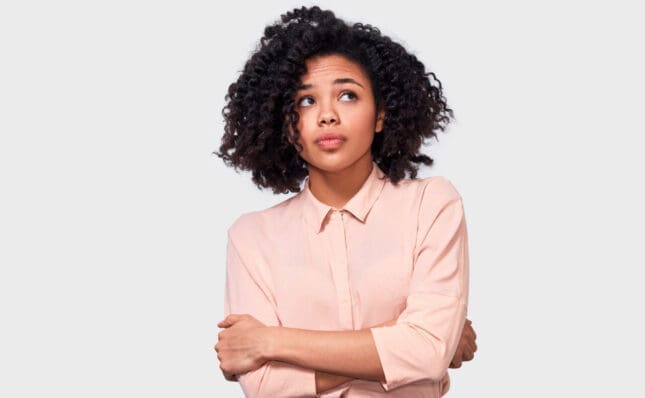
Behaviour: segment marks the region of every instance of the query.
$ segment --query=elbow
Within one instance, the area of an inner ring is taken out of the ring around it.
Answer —
[[[436,328],[426,327],[422,324],[408,322],[390,327],[373,329],[372,331],[387,381],[383,385],[386,391],[406,384],[422,381],[437,383],[444,380],[451,358],[452,338],[450,333],[439,333]]]
[[[251,398],[283,397],[288,398],[302,398],[314,396],[316,394],[315,379],[315,372],[311,370],[297,367],[297,366],[285,363],[274,363],[271,361],[266,363],[259,368],[249,372],[240,375],[238,380],[245,396]]]
[[[423,347],[422,354],[416,357],[419,359],[419,364],[425,377],[434,382],[439,382],[443,380],[447,372],[451,362],[457,349],[461,332],[455,334],[452,328],[447,330],[437,330],[441,328],[422,327],[421,325],[411,325],[416,332],[418,338],[419,346]]]
[[[441,381],[445,374],[446,370],[442,370],[442,367],[438,366],[437,367],[435,363],[435,366],[431,365],[430,366],[426,371],[426,376],[427,380],[437,383]]]
[[[263,396],[262,389],[262,382],[256,378],[252,374],[246,373],[238,376],[238,381],[243,392],[245,397],[250,398],[260,398]]]
[[[430,381],[438,383],[444,378],[447,372],[451,358],[448,358],[445,354],[445,345],[443,345],[437,349],[436,355],[430,355],[426,364],[425,365],[426,373],[427,377]]]
[[[240,383],[240,386],[243,392],[245,397],[250,398],[262,398],[272,396],[265,391],[266,389],[262,387],[261,383],[256,384],[254,383]]]
[[[443,339],[439,339],[434,336],[428,336],[425,342],[427,348],[424,352],[423,359],[420,363],[421,371],[427,379],[433,382],[438,382],[442,381],[446,374],[450,363],[452,359],[451,351],[449,348],[450,345]]]
[[[276,391],[275,386],[267,379],[249,379],[243,380],[240,377],[240,386],[243,392],[245,397],[250,398],[264,398],[269,397],[280,396],[280,392]],[[291,396],[289,395],[282,395],[285,396]]]

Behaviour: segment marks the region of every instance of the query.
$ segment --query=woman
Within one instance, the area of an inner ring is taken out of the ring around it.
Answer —
[[[461,196],[446,177],[417,178],[414,163],[432,164],[432,159],[418,152],[424,138],[436,137],[453,115],[442,94],[440,81],[431,82],[421,62],[370,25],[349,25],[329,11],[302,7],[282,16],[282,22],[266,27],[259,50],[251,56],[237,82],[230,85],[224,110],[226,129],[218,155],[230,166],[251,171],[254,183],[278,193],[299,193],[270,208],[241,215],[228,230],[225,315],[215,348],[226,380],[239,380],[245,395],[252,397],[441,397],[449,388],[448,366],[459,367],[462,360],[471,360],[476,347],[475,334],[466,318],[468,293],[468,254],[467,233]]]

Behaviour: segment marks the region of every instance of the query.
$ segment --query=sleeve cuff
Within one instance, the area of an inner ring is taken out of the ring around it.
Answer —
[[[396,369],[392,366],[391,354],[387,352],[387,347],[392,346],[396,346],[396,337],[394,333],[392,333],[393,326],[389,326],[385,327],[370,328],[375,345],[383,371],[385,377],[385,381],[380,383],[386,392],[406,383],[400,381],[401,375],[396,375],[397,373]]]
[[[399,324],[390,326],[371,328],[372,334],[385,377],[385,381],[380,383],[386,392],[398,387],[424,379],[428,379],[427,369],[424,368],[427,363],[428,352],[419,348],[419,345],[412,342],[419,342],[419,334],[411,325],[405,324]]]

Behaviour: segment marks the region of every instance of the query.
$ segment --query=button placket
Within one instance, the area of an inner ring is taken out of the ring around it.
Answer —
[[[353,319],[353,314],[350,285],[349,284],[349,274],[347,258],[346,233],[345,226],[344,210],[334,210],[334,227],[337,232],[334,236],[336,240],[334,243],[338,257],[336,260],[336,267],[338,271],[337,286],[337,291],[339,303],[339,311],[340,321],[343,328],[350,330],[354,330]]]

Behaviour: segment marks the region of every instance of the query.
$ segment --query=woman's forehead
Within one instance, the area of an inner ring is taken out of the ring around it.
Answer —
[[[362,67],[355,62],[350,60],[343,56],[339,55],[327,55],[313,57],[306,60],[307,72],[300,77],[301,83],[307,88],[314,80],[320,83],[330,84],[337,83],[350,83],[354,82],[364,87],[367,81],[367,77],[364,72]]]

